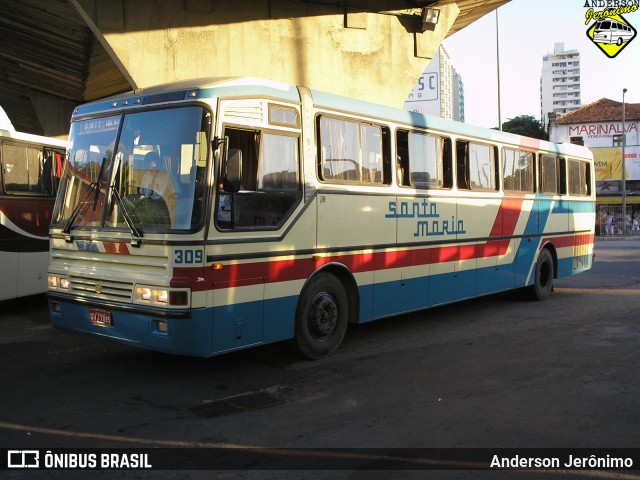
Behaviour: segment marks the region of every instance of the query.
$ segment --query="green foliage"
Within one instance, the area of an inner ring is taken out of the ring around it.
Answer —
[[[534,117],[530,115],[521,115],[502,123],[502,129],[503,131],[530,137],[543,140],[547,140],[548,138],[543,125]]]

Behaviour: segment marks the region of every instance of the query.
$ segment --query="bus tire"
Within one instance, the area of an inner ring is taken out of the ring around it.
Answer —
[[[348,296],[342,283],[335,275],[327,273],[320,273],[313,277],[305,287],[300,297],[296,314],[295,337],[295,346],[299,353],[308,359],[317,360],[328,356],[335,352],[344,339],[349,319]]]
[[[535,268],[535,276],[534,285],[530,286],[527,291],[528,295],[531,300],[541,301],[549,297],[553,289],[554,269],[554,264],[552,256],[549,250],[545,248],[540,251]]]

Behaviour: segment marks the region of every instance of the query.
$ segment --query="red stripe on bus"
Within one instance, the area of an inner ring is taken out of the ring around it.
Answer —
[[[559,237],[547,237],[543,238],[542,245],[548,242],[552,242],[556,248],[560,248],[582,246],[590,245],[594,243],[595,239],[595,235],[591,233],[587,234],[582,234],[570,235]]]
[[[271,283],[304,280],[319,268],[327,263],[338,263],[343,265],[355,274],[385,269],[427,265],[437,263],[471,260],[506,255],[511,239],[492,240],[489,238],[485,243],[424,248],[350,254],[328,255],[318,259],[309,258],[232,264],[223,265],[219,270],[205,269],[205,281],[191,283],[195,291],[209,290],[213,284],[213,289],[230,288],[239,286],[256,285],[267,282]],[[491,237],[512,236],[515,231],[525,197],[518,198],[503,199],[491,231]],[[195,278],[200,275],[200,269],[174,268],[174,284],[184,285],[186,278]]]
[[[106,253],[115,254],[130,255],[130,252],[127,243],[123,242],[103,242],[105,249]]]

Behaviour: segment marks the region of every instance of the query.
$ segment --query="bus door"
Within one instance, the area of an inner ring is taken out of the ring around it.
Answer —
[[[293,321],[299,291],[291,284],[282,285],[295,278],[295,259],[282,260],[277,252],[282,252],[286,256],[302,249],[312,249],[315,245],[314,224],[310,225],[303,211],[301,178],[299,110],[295,107],[276,105],[259,100],[243,101],[221,101],[220,129],[223,133],[225,154],[216,174],[217,181],[210,237],[216,240],[207,247],[207,258],[213,269],[213,352],[225,351],[249,345],[275,341],[293,336]],[[260,112],[267,109],[269,113],[256,114],[253,122],[247,112],[251,111]]]

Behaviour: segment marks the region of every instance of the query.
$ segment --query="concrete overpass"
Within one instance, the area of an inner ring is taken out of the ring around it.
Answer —
[[[0,0],[0,103],[17,130],[51,136],[66,136],[71,112],[77,104],[124,91],[185,78],[208,76],[257,76],[396,106],[401,105],[443,39],[504,4],[510,0],[86,0]],[[426,7],[440,11],[437,23],[423,21]]]

